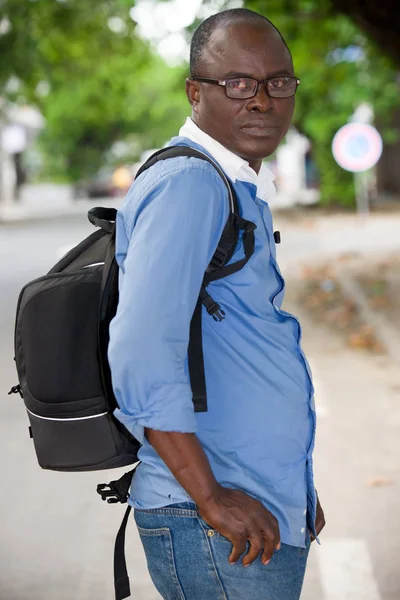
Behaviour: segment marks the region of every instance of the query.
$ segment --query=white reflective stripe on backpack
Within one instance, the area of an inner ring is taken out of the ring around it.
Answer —
[[[26,409],[28,413],[35,417],[43,420],[54,421],[58,421],[62,422],[67,421],[76,421],[92,419],[97,418],[104,416],[105,416],[110,413],[105,412],[103,413],[90,416],[75,418],[69,418],[61,419],[51,418],[40,416],[34,413],[28,409]]]

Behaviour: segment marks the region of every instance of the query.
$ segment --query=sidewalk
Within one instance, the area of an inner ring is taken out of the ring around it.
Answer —
[[[314,266],[319,263],[345,255],[363,255],[375,258],[388,253],[400,252],[400,204],[398,212],[373,212],[364,218],[354,214],[334,214],[328,215],[316,212],[295,211],[288,213],[281,212],[274,214],[274,229],[282,232],[282,244],[277,246],[277,255],[279,264],[285,275],[298,271],[299,265],[307,265]]]
[[[368,216],[361,217],[354,213],[339,213],[327,214],[321,209],[294,208],[290,210],[280,210],[272,207],[275,230],[280,230],[282,235],[282,243],[277,246],[277,255],[279,264],[285,276],[298,269],[299,265],[309,263],[314,266],[320,262],[344,255],[355,254],[377,257],[384,254],[400,252],[400,202],[398,211],[371,212]],[[71,186],[52,184],[36,184],[23,187],[20,201],[11,206],[0,204],[0,227],[25,222],[60,218],[86,214],[89,209],[98,206],[110,206],[118,208],[124,198],[99,198],[88,200],[74,200]]]
[[[78,215],[85,215],[89,209],[98,206],[118,206],[122,199],[120,198],[107,198],[83,199],[75,200],[73,197],[72,187],[68,185],[56,184],[47,184],[35,184],[23,186],[20,200],[11,205],[2,205],[0,202],[0,225],[56,218]]]
[[[282,245],[277,247],[278,262],[285,279],[298,290],[297,302],[303,304],[318,324],[324,323],[333,331],[339,331],[350,347],[362,349],[377,353],[386,353],[398,365],[400,360],[400,325],[397,312],[388,305],[386,309],[379,311],[361,284],[362,279],[373,280],[375,296],[377,283],[388,289],[388,283],[383,280],[384,270],[380,265],[391,265],[400,255],[400,212],[374,212],[365,217],[350,214],[312,215],[303,213],[279,214],[275,216],[274,228],[282,231]],[[389,302],[388,291],[385,297],[381,291],[379,300]],[[397,295],[392,284],[391,292],[392,304]]]

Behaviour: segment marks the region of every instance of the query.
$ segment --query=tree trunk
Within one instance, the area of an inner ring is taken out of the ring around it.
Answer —
[[[335,9],[347,15],[390,57],[400,68],[400,9],[399,0],[332,0],[332,4]]]
[[[399,167],[400,145],[400,140],[393,144],[384,144],[383,152],[380,160],[377,166],[377,175],[378,197],[400,200],[400,171]],[[392,125],[393,129],[400,131],[400,110],[398,110],[394,116]]]

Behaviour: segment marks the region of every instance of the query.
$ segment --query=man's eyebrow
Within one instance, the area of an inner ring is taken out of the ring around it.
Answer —
[[[240,77],[244,77],[256,79],[258,78],[253,75],[248,73],[246,73],[236,71],[231,71],[226,74],[225,74],[223,79],[233,78]],[[292,76],[291,72],[287,69],[280,69],[280,70],[270,73],[264,78],[263,79],[271,78],[283,75]]]

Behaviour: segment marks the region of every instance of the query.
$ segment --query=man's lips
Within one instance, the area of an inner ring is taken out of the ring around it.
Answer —
[[[240,128],[246,133],[253,135],[260,136],[265,136],[276,135],[279,129],[279,126],[273,123],[269,123],[260,119],[259,120],[255,120],[244,123]]]

